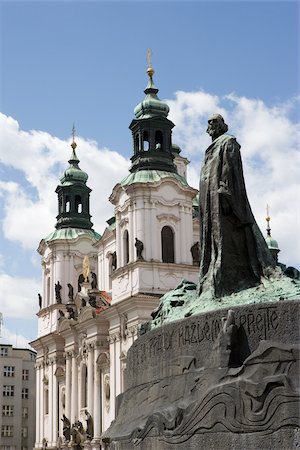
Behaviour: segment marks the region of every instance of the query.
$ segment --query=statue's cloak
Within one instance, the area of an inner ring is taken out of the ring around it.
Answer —
[[[240,153],[240,146],[234,137],[229,135],[221,135],[210,145],[206,151],[200,177],[199,200],[199,209],[201,230],[200,235],[200,247],[201,251],[200,264],[199,294],[209,291],[212,296],[219,297],[233,293],[259,284],[263,275],[269,272],[268,268],[274,267],[275,263],[253,216],[246,192]]]

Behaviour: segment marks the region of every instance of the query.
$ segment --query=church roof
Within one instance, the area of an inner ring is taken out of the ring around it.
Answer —
[[[60,240],[74,240],[80,237],[88,236],[89,237],[93,239],[97,240],[101,239],[101,235],[93,230],[91,229],[69,228],[60,228],[62,229],[57,229],[49,234],[44,240],[47,242],[51,241]]]
[[[179,173],[157,170],[141,170],[130,174],[125,178],[121,182],[121,186],[126,186],[131,185],[135,183],[142,183],[157,182],[165,178],[173,178],[184,186],[189,188],[189,186],[185,178],[178,174]]]

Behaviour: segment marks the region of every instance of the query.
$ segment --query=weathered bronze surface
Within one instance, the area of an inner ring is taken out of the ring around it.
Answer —
[[[257,225],[247,198],[240,153],[240,146],[234,136],[224,134],[228,128],[221,115],[215,115],[209,118],[207,132],[212,136],[212,143],[206,150],[200,177],[199,198],[199,209],[201,229],[200,236],[200,267],[198,292],[200,296],[203,292],[210,292],[213,297],[221,297],[260,284],[262,276],[267,276],[275,265],[266,243]]]

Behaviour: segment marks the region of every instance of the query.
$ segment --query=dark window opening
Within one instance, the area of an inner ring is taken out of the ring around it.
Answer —
[[[160,150],[164,149],[163,148],[163,135],[161,131],[159,129],[157,132],[156,130],[155,137],[155,149]]]
[[[171,228],[167,226],[162,227],[161,235],[162,255],[162,261],[165,263],[174,263],[174,234]]]
[[[134,150],[134,152],[135,154],[139,152],[139,136],[138,133],[135,137]]]
[[[76,195],[75,198],[75,210],[79,213],[83,212],[82,211],[82,202],[81,197],[80,195]]]
[[[124,254],[124,264],[127,264],[129,261],[129,235],[127,230],[126,229],[123,236]]]
[[[150,147],[149,138],[148,132],[146,131],[144,131],[143,134],[143,149],[144,151],[148,151]]]

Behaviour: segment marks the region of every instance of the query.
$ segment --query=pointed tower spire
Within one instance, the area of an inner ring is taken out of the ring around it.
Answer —
[[[271,218],[269,212],[269,206],[268,204],[266,208],[267,212],[267,218],[266,216],[267,225],[266,232],[267,230],[266,242],[271,253],[276,262],[277,264],[278,262],[278,254],[280,251],[278,244],[276,240],[272,238],[271,233],[270,222]]]
[[[88,178],[88,174],[80,169],[79,164],[79,160],[76,154],[77,145],[75,141],[75,127],[73,124],[72,133],[72,141],[71,145],[72,151],[71,157],[68,161],[70,165],[64,172],[60,180],[60,185],[56,188],[56,192],[58,195],[59,211],[58,211],[56,227],[57,229],[66,228],[71,228],[92,229],[91,216],[89,210],[89,197],[91,190],[86,184]]]
[[[145,96],[144,100],[137,105],[134,110],[135,117],[129,127],[132,131],[134,147],[134,154],[131,159],[132,163],[130,171],[135,172],[141,170],[157,170],[171,172],[176,172],[176,168],[173,162],[174,156],[172,153],[172,145],[171,136],[174,125],[167,117],[169,112],[169,108],[167,104],[159,99],[157,95],[159,90],[155,85],[153,79],[154,71],[151,60],[151,50],[148,48],[148,65],[147,72],[149,79],[146,89],[144,90]]]

